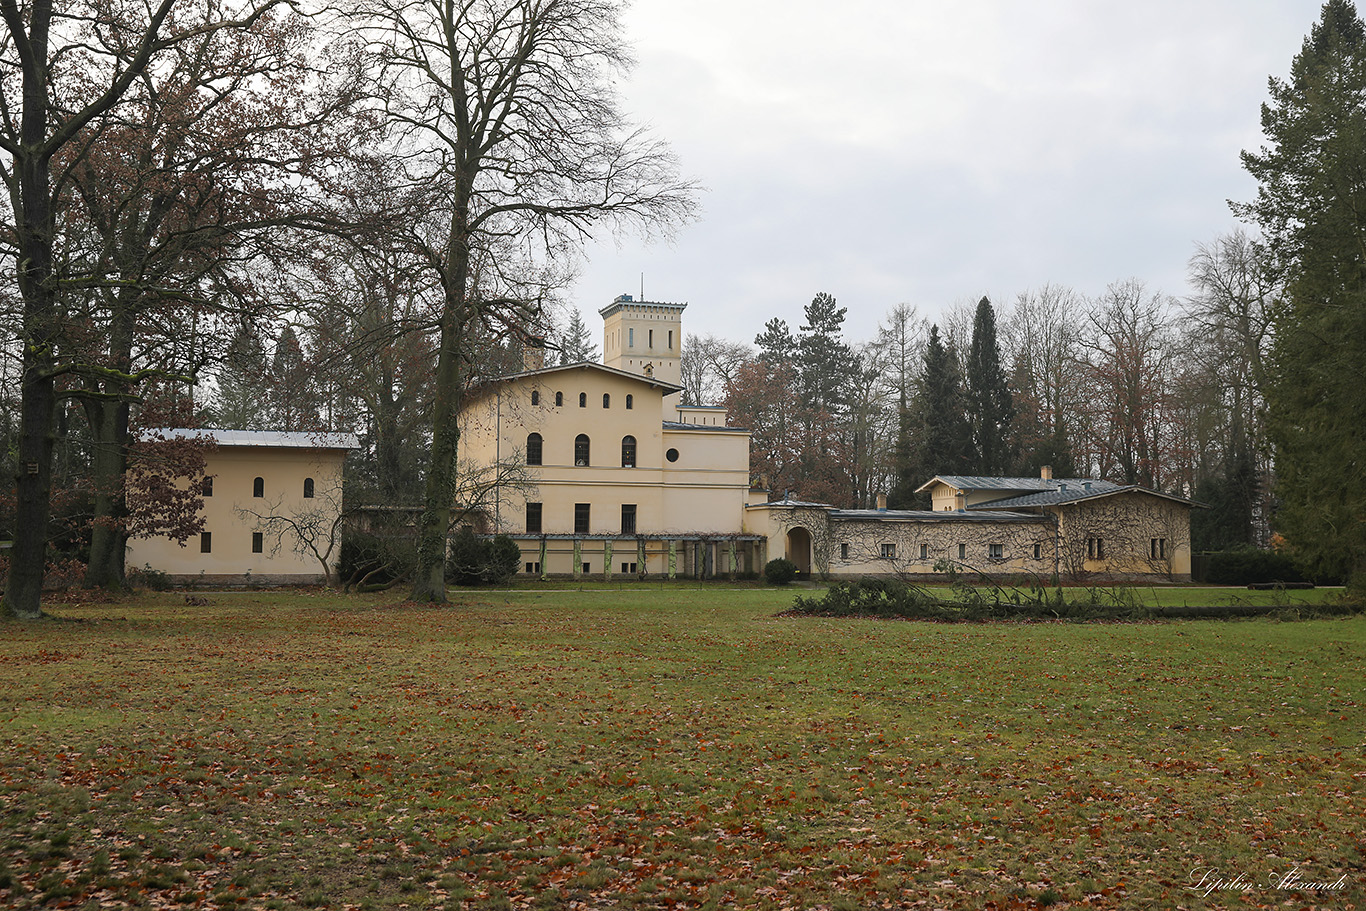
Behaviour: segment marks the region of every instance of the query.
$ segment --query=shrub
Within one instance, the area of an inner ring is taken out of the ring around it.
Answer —
[[[777,558],[768,562],[764,569],[764,576],[767,582],[772,585],[787,585],[796,578],[798,571],[796,564],[785,558]]]
[[[517,544],[508,535],[498,535],[492,538],[480,538],[468,527],[463,527],[451,540],[447,580],[455,584],[469,586],[484,584],[506,584],[516,573],[520,565],[521,553]]]
[[[1285,553],[1246,546],[1208,554],[1203,581],[1215,584],[1238,585],[1283,582],[1291,583],[1307,581],[1291,556]]]
[[[519,570],[521,562],[521,550],[515,541],[508,535],[500,534],[485,542],[486,549],[486,560],[483,576],[484,581],[493,584],[508,584]]]
[[[793,614],[832,617],[870,617],[933,620],[946,622],[1008,620],[1070,619],[1074,620],[1139,619],[1150,617],[1152,612],[1142,605],[1132,591],[1125,589],[1089,589],[1082,598],[1067,598],[1061,589],[1039,586],[1027,590],[1003,589],[993,586],[955,586],[956,598],[941,598],[925,589],[894,578],[868,578],[833,584],[822,597],[797,598],[789,612]]]
[[[369,530],[359,530],[349,527],[344,530],[338,561],[338,576],[347,588],[354,585],[363,589],[382,588],[409,577],[416,562],[416,537],[410,528],[395,523],[392,527],[382,527]]]
[[[141,568],[134,567],[127,570],[126,575],[126,581],[130,587],[139,588],[144,588],[154,591],[166,591],[172,589],[172,584],[168,576],[165,572],[155,569],[146,564]]]

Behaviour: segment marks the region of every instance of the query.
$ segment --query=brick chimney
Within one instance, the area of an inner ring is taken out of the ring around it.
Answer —
[[[523,369],[528,372],[543,369],[545,364],[545,342],[544,338],[533,336],[527,336],[523,342]]]
[[[1041,472],[1040,476],[1042,480],[1053,480],[1053,471],[1051,465],[1043,465],[1041,468]]]

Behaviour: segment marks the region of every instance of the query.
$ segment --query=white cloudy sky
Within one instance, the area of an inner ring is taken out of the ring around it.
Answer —
[[[1261,144],[1259,113],[1270,75],[1283,76],[1322,7],[1319,0],[847,0],[635,0],[623,22],[639,63],[622,89],[629,115],[670,142],[685,172],[704,186],[699,220],[683,228],[671,244],[606,239],[594,245],[571,295],[591,326],[600,325],[595,311],[620,293],[639,294],[642,272],[647,299],[688,302],[684,330],[748,341],[775,315],[798,327],[806,301],[825,290],[849,308],[846,337],[867,340],[888,308],[905,301],[932,318],[951,305],[989,295],[999,306],[1048,281],[1093,295],[1110,282],[1136,276],[1169,295],[1186,295],[1185,269],[1194,245],[1237,226],[1225,200],[1251,198],[1255,186],[1241,169],[1239,151]]]

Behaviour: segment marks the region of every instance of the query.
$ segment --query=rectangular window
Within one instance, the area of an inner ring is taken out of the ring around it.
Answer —
[[[849,543],[841,543],[840,548],[840,559],[846,561],[849,559]]]
[[[1166,558],[1166,538],[1153,538],[1150,542],[1150,558],[1153,560],[1162,560]]]
[[[966,545],[960,543],[958,546],[958,559],[961,561],[966,559]]]
[[[590,519],[590,504],[584,503],[576,503],[574,508],[575,512],[574,517],[574,532],[577,534],[585,534],[589,533]]]
[[[896,556],[896,545],[893,543],[883,543],[881,546],[881,556],[885,559],[894,559]]]
[[[525,565],[525,572],[528,574],[539,574],[540,570],[540,562],[527,562]]]
[[[653,338],[653,328],[648,331],[648,348],[652,351],[654,347]]]
[[[928,559],[929,553],[928,543],[922,543],[919,547],[919,556],[922,561]]]
[[[1093,537],[1088,539],[1087,544],[1087,555],[1088,559],[1101,560],[1105,558],[1103,538]]]
[[[203,480],[201,488],[201,496],[206,497],[213,497],[213,476],[206,476]]]
[[[1041,559],[1041,544],[1036,542],[1033,546],[1033,559],[1037,560]]]
[[[668,334],[668,350],[671,351],[673,350],[673,331],[669,329]]]
[[[252,532],[252,553],[263,553],[263,532]]]
[[[637,573],[637,568],[638,564],[634,562],[623,562],[621,565],[621,572],[624,574],[633,574]]]
[[[1003,544],[988,544],[988,558],[992,560],[1000,560],[1004,559]]]
[[[621,533],[624,535],[632,535],[636,533],[636,510],[637,508],[635,504],[623,504],[621,508]]]
[[[538,534],[542,532],[542,503],[538,502],[526,502],[526,532],[529,534]]]
[[[630,328],[628,331],[628,347],[633,348],[634,346],[634,328]]]
[[[581,564],[581,572],[586,575],[591,573],[591,565],[588,561]]]
[[[212,548],[210,532],[205,531],[200,533],[200,553],[211,553]]]

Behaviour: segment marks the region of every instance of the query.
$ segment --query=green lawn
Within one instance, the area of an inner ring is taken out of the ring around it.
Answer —
[[[0,907],[421,908],[927,908],[1366,907],[1366,620],[981,625],[776,618],[794,592],[759,588],[583,585],[466,595],[445,610],[395,603],[395,594],[260,593],[147,595],[113,604],[49,604],[58,621],[0,626]]]

